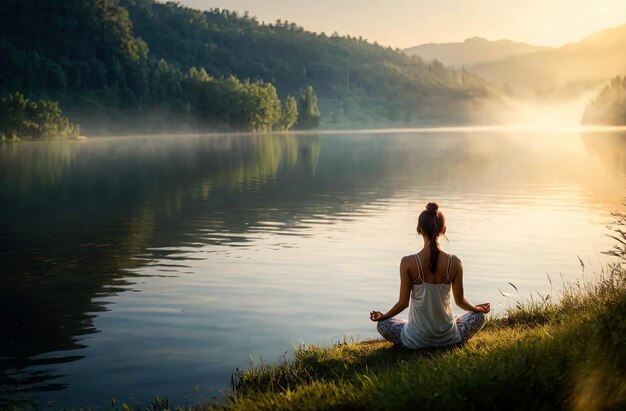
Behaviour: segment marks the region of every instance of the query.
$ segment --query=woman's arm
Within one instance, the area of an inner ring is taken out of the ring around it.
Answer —
[[[455,302],[458,307],[462,309],[467,311],[487,313],[490,311],[490,307],[489,303],[485,303],[477,305],[473,305],[466,299],[464,295],[463,276],[463,268],[460,259],[456,258],[459,264],[455,264],[456,268],[454,276],[452,282],[452,289]]]
[[[408,307],[409,303],[411,288],[411,280],[408,266],[408,262],[406,258],[402,258],[400,266],[400,288],[398,301],[396,303],[388,312],[384,314],[379,311],[372,311],[369,318],[373,321],[378,321],[394,317]]]

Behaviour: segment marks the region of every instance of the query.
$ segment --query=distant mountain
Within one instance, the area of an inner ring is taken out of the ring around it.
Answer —
[[[418,56],[424,60],[429,61],[437,60],[446,65],[461,66],[468,66],[502,59],[514,56],[536,52],[538,51],[549,50],[549,48],[530,45],[525,43],[521,43],[505,40],[490,41],[480,37],[474,37],[468,39],[461,43],[435,43],[425,44],[405,49],[404,52],[410,55]]]
[[[545,95],[563,93],[577,93],[584,90],[588,90],[615,76],[626,72],[626,25],[598,32],[576,43],[571,43],[559,48],[506,58],[501,60],[477,64],[469,69],[473,72],[479,74],[489,79],[508,84],[513,87],[523,88],[539,95]]]

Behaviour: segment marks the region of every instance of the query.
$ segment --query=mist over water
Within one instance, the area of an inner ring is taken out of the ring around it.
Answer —
[[[327,344],[347,336],[363,339],[377,336],[366,314],[373,309],[387,310],[397,298],[399,259],[422,248],[415,231],[418,214],[428,201],[437,201],[448,219],[448,239],[442,248],[461,257],[466,271],[466,296],[474,303],[489,301],[497,314],[511,301],[499,292],[516,293],[508,283],[515,283],[523,297],[533,292],[558,294],[562,277],[566,282],[582,276],[579,258],[585,263],[585,277],[602,268],[607,258],[601,253],[613,246],[606,227],[612,222],[611,212],[622,209],[626,191],[626,132],[566,127],[564,133],[536,126],[532,131],[515,128],[379,131],[305,134],[163,136],[12,145],[0,147],[0,199],[3,203],[0,261],[0,317],[5,335],[0,340],[0,383],[13,399],[24,398],[55,406],[107,406],[112,397],[131,403],[159,395],[179,402],[212,397],[228,386],[233,369],[249,365],[249,355],[272,362],[299,342]],[[578,106],[571,105],[544,112],[547,117],[568,124]]]
[[[582,130],[581,121],[586,107],[598,94],[605,83],[600,83],[595,87],[588,87],[583,91],[577,92],[574,96],[562,97],[537,97],[525,96],[508,97],[500,96],[498,101],[487,101],[471,115],[467,115],[479,124],[498,124],[500,128],[521,129],[559,133],[566,131],[575,131]]]

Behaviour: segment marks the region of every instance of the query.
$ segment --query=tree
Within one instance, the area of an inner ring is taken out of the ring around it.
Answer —
[[[281,105],[275,87],[270,83],[265,83],[261,81],[253,82],[246,81],[244,83],[244,105],[245,109],[244,113],[245,121],[249,130],[254,131],[267,131],[271,130],[273,126],[279,122],[281,118]]]
[[[298,120],[298,109],[296,100],[293,96],[289,95],[284,101],[282,107],[281,117],[279,125],[282,130],[289,130],[295,125]]]
[[[298,122],[298,126],[305,129],[318,127],[319,125],[321,115],[319,110],[317,97],[313,86],[309,85],[301,95]]]
[[[57,139],[76,138],[79,134],[79,128],[71,123],[63,115],[58,103],[43,100],[31,101],[19,92],[11,94],[0,99],[0,141],[13,141],[23,139]]]
[[[209,81],[213,78],[207,74],[206,70],[202,67],[201,67],[199,71],[195,66],[192,66],[188,71],[186,75],[185,74],[185,79],[194,82],[207,82]]]
[[[592,101],[588,104],[583,114],[581,122],[585,124],[622,125],[626,125],[626,77],[617,76],[610,81]]]

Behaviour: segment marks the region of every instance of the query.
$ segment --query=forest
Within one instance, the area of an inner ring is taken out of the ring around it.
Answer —
[[[125,130],[150,132],[169,128],[262,130],[316,127],[322,121],[327,124],[364,124],[382,119],[387,121],[457,123],[467,121],[466,111],[493,94],[488,83],[464,70],[448,68],[437,62],[425,64],[420,59],[360,38],[309,32],[296,24],[284,21],[264,23],[249,14],[217,9],[198,11],[171,2],[163,4],[150,0],[72,0],[61,2],[46,0],[6,0],[0,15],[0,97],[17,91],[29,98],[58,102],[71,121],[78,123],[88,133],[94,134]]]
[[[596,124],[620,126],[626,125],[626,77],[617,76],[613,78],[587,106],[583,115],[582,124]]]

